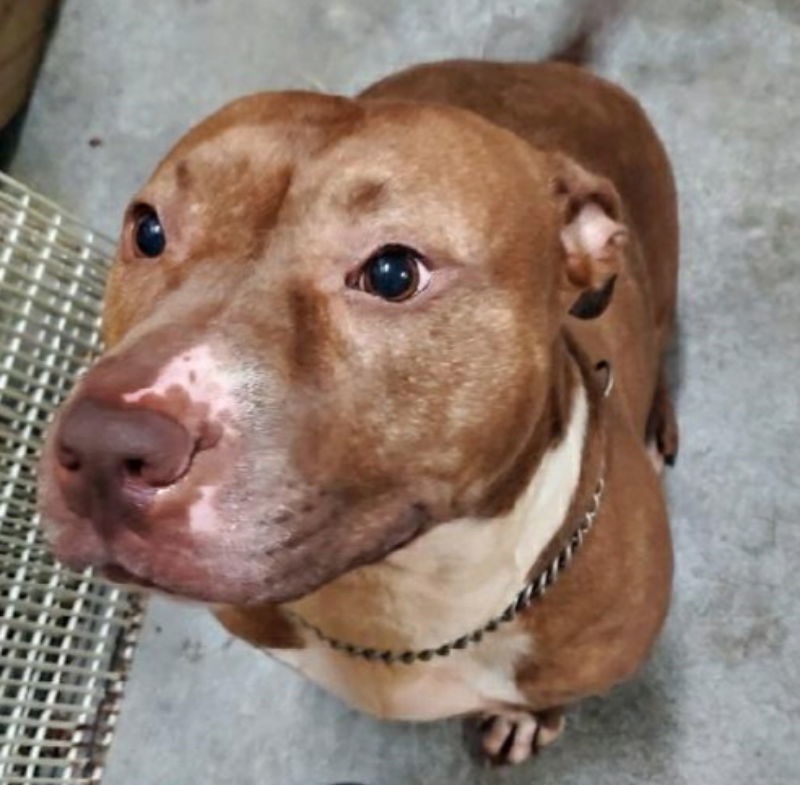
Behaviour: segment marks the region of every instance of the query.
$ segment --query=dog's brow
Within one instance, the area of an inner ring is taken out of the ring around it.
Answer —
[[[373,211],[380,207],[387,197],[387,185],[386,181],[369,180],[364,180],[351,187],[346,196],[345,201],[346,208],[351,211],[360,213]]]
[[[189,165],[185,159],[181,159],[177,164],[175,168],[175,179],[179,190],[188,190],[191,188],[193,180],[192,174],[189,169]]]

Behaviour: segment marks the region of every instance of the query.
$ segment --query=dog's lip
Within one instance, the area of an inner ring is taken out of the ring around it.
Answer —
[[[146,589],[157,589],[169,592],[149,579],[137,575],[119,564],[113,563],[109,563],[98,568],[99,574],[104,578],[113,582],[122,584],[133,585]]]
[[[147,578],[132,572],[118,563],[108,563],[94,569],[102,578],[120,586],[135,591],[153,592],[167,596],[171,599],[195,602],[215,602],[214,598],[210,594],[203,592],[180,590],[158,581]]]

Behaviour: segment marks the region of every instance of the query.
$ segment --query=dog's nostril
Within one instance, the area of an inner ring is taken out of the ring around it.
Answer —
[[[135,478],[140,478],[145,468],[145,460],[138,458],[131,458],[124,460],[123,465],[126,474]]]
[[[62,444],[57,446],[57,459],[60,465],[65,469],[72,472],[76,472],[80,470],[81,466],[80,458],[77,452]]]

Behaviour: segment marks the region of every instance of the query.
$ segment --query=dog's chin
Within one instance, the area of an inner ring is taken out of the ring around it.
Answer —
[[[233,605],[242,606],[273,601],[261,586],[234,580],[209,580],[204,578],[179,580],[166,577],[147,577],[135,573],[116,563],[95,568],[95,573],[107,580],[129,590],[165,596],[171,599],[210,605]]]
[[[66,567],[79,573],[90,567],[94,574],[104,580],[129,590],[166,595],[172,598],[207,604],[250,604],[265,595],[265,576],[249,561],[221,564],[202,558],[190,548],[175,548],[172,543],[168,554],[166,544],[140,542],[142,547],[135,548],[109,544],[95,537],[69,537],[62,531],[48,536],[51,551],[57,560]]]
[[[271,553],[266,564],[260,563],[252,556],[222,563],[195,553],[190,549],[173,551],[167,559],[158,557],[158,548],[148,548],[146,553],[121,548],[109,549],[102,555],[97,553],[87,558],[77,559],[55,547],[54,551],[57,558],[68,567],[80,570],[91,566],[95,574],[110,582],[131,590],[163,595],[171,598],[211,605],[228,605],[245,606],[268,603],[280,604],[298,599],[312,592],[349,569],[350,564],[323,564],[315,570],[305,561],[303,549],[283,548]]]
[[[172,599],[211,605],[225,605],[248,606],[268,603],[277,605],[297,600],[313,592],[339,575],[314,579],[296,574],[292,576],[269,576],[257,584],[240,582],[234,579],[205,580],[205,579],[175,581],[165,577],[143,577],[118,564],[107,564],[95,569],[95,573],[108,581],[130,590],[165,596]]]

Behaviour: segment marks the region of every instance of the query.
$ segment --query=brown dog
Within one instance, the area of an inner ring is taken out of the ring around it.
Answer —
[[[675,307],[677,256],[676,198],[666,154],[639,105],[622,90],[568,63],[508,64],[457,61],[414,68],[376,84],[356,99],[297,92],[254,95],[232,103],[195,128],[170,152],[129,208],[107,292],[104,321],[107,352],[82,380],[52,426],[41,464],[42,517],[56,554],[75,569],[94,564],[112,578],[210,602],[228,629],[282,659],[349,702],[381,717],[413,719],[482,714],[483,749],[492,759],[519,762],[561,732],[564,706],[628,677],[645,658],[664,620],[670,588],[671,546],[660,480],[647,452],[650,438],[671,458],[678,437],[660,371]],[[616,385],[609,391],[598,361],[609,362]]]

